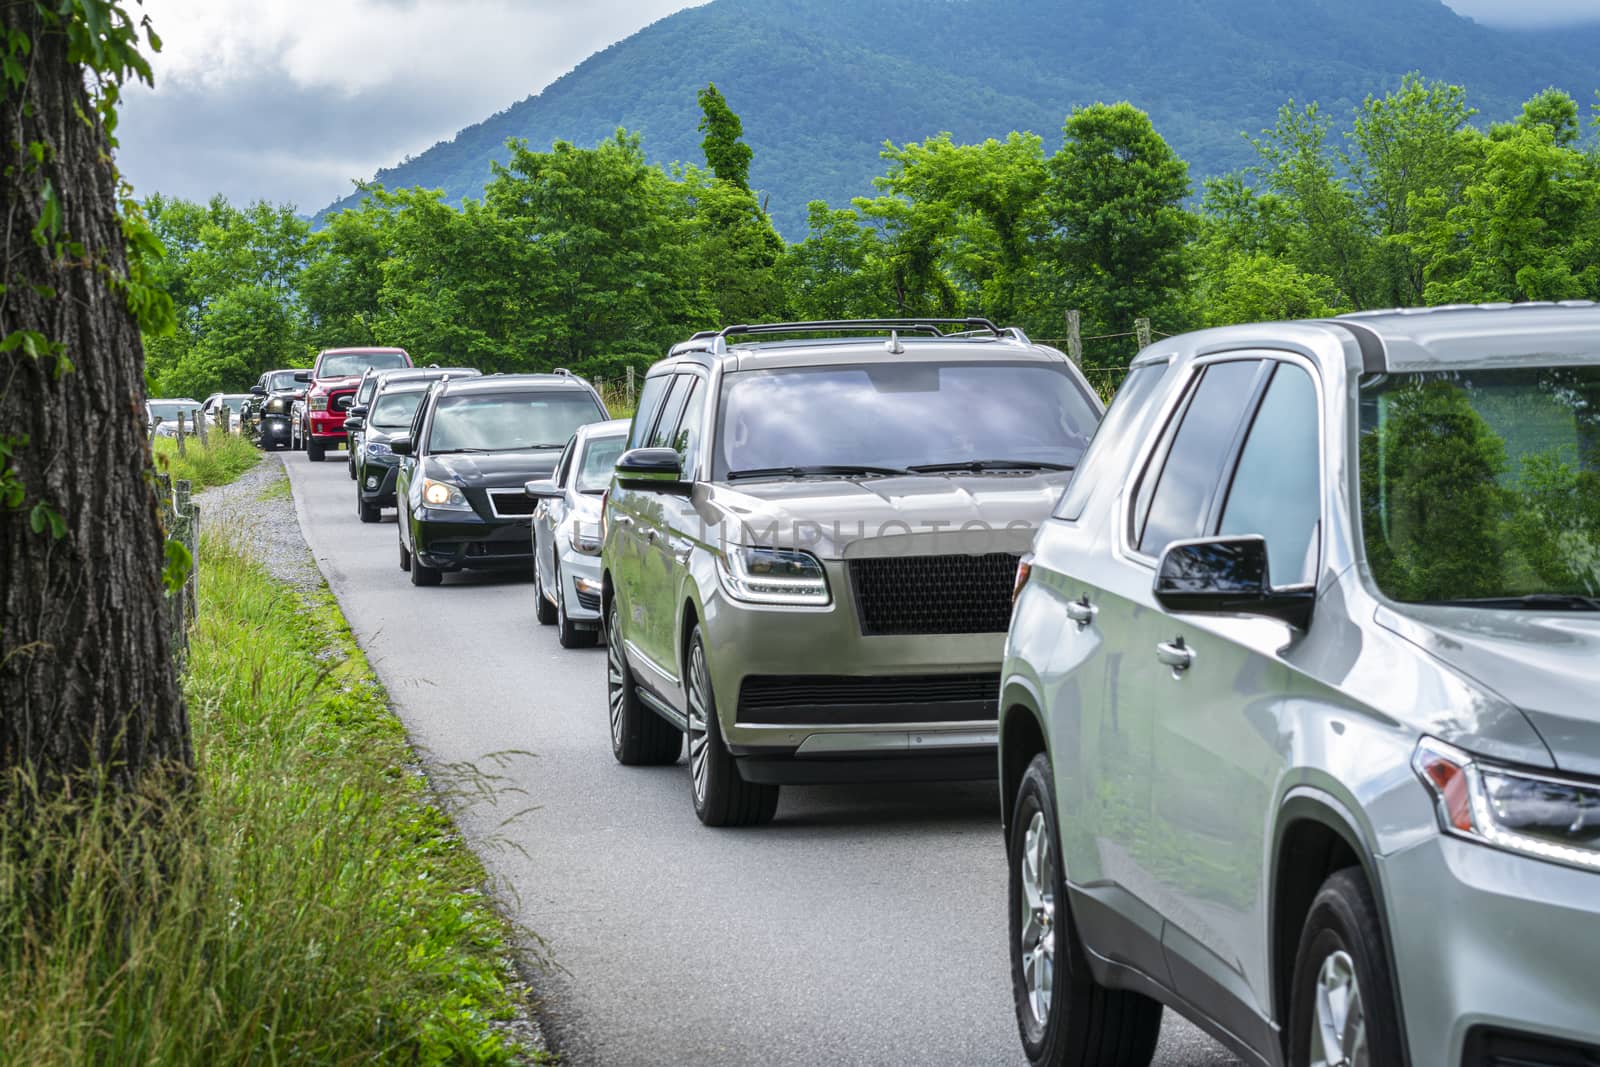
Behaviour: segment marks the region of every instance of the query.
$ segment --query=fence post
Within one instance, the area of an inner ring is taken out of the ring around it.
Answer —
[[[1077,309],[1067,310],[1067,353],[1073,364],[1080,368],[1083,364],[1083,355],[1081,331],[1081,312]]]
[[[1152,333],[1151,322],[1148,317],[1140,317],[1135,320],[1135,330],[1138,347],[1141,351],[1152,343]]]
[[[219,414],[219,420],[220,426],[225,436],[232,433],[232,410],[227,403],[223,403],[220,407]]]
[[[194,414],[194,424],[198,441],[203,448],[208,447],[208,434],[207,419],[205,418],[201,409],[195,409]]]
[[[630,365],[626,367],[626,389],[627,403],[630,408],[635,405],[635,368]]]
[[[177,414],[177,450],[179,455],[186,455],[185,438],[185,413],[181,408]]]
[[[199,508],[191,499],[191,482],[187,479],[180,479],[175,482],[175,510],[177,514],[177,530],[191,557],[191,567],[185,582],[182,597],[183,605],[182,618],[185,629],[185,646],[187,627],[197,615],[198,605],[197,573],[198,567],[198,528]]]

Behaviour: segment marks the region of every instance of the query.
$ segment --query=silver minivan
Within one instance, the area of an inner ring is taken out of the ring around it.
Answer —
[[[1033,1064],[1148,1064],[1166,1005],[1190,1017],[1252,1064],[1568,1065],[1600,1063],[1600,307],[1568,303],[1370,313],[1324,321],[1234,327],[1167,339],[1142,352],[1021,574],[1002,675],[1000,765],[1010,873],[1010,941],[1015,1005],[1023,1046]]]

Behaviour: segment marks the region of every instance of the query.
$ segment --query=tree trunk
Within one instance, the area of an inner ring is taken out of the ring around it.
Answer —
[[[14,473],[25,492],[20,507],[0,507],[0,770],[31,769],[48,791],[87,771],[125,787],[156,767],[193,765],[187,718],[176,677],[162,584],[164,549],[145,427],[142,342],[134,317],[111,281],[127,277],[126,251],[117,213],[117,182],[107,137],[85,90],[85,70],[67,59],[67,43],[60,28],[49,30],[35,3],[0,0],[5,28],[20,30],[32,39],[29,77],[22,89],[0,85],[0,205],[5,243],[0,268],[0,338],[31,330],[58,344],[72,369],[59,374],[57,358],[14,349],[0,354],[0,437],[15,444]],[[82,246],[39,247],[32,234],[46,208],[45,181],[55,189],[61,212],[59,238]],[[39,502],[60,514],[66,534],[55,537]],[[29,145],[44,145],[43,165],[33,166]],[[33,518],[45,519],[43,532],[35,532]]]

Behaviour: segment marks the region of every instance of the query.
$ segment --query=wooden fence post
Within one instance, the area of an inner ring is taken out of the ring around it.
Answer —
[[[626,389],[627,403],[630,408],[635,405],[635,368],[631,365],[626,368]]]
[[[1073,364],[1081,368],[1083,364],[1083,355],[1081,331],[1081,312],[1077,309],[1067,310],[1067,353]]]
[[[204,448],[208,446],[208,432],[207,421],[201,409],[194,410],[194,425],[199,444]]]
[[[179,455],[186,455],[185,436],[185,413],[181,408],[177,414],[177,450]]]
[[[1141,351],[1152,343],[1152,333],[1151,322],[1148,317],[1140,317],[1135,320],[1135,330],[1138,347]]]

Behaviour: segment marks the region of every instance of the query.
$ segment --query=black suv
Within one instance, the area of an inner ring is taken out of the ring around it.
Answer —
[[[434,382],[414,414],[409,432],[391,439],[387,447],[401,459],[396,482],[400,566],[417,586],[438,585],[445,570],[515,567],[532,569],[531,515],[536,501],[523,490],[527,481],[548,478],[564,446],[578,427],[610,418],[597,392],[590,384],[565,371],[549,374],[497,375]]]
[[[250,391],[257,399],[254,409],[257,418],[254,429],[259,446],[265,450],[286,449],[292,447],[292,410],[295,403],[304,399],[306,385],[296,380],[296,375],[302,371],[292,368],[266,371]]]

